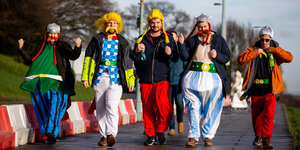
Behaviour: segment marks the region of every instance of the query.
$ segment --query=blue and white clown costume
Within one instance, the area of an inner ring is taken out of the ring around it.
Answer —
[[[226,68],[225,64],[230,60],[230,52],[226,43],[223,37],[215,33],[210,31],[210,25],[208,22],[208,17],[202,14],[202,15],[196,18],[197,22],[207,22],[209,26],[209,30],[203,30],[198,32],[200,34],[204,32],[207,34],[206,39],[200,42],[199,34],[197,34],[187,39],[183,44],[179,44],[180,54],[184,61],[189,61],[189,64],[186,69],[186,73],[183,78],[182,83],[183,96],[188,114],[189,120],[189,130],[188,137],[190,141],[185,145],[190,146],[197,145],[200,137],[204,138],[205,146],[212,146],[211,138],[212,140],[216,133],[216,131],[220,123],[220,119],[222,111],[224,97],[229,86]],[[212,58],[210,53],[214,49],[218,55],[214,58]],[[201,129],[200,131],[200,121],[202,117]]]
[[[110,39],[105,36],[103,40],[103,43],[101,55],[101,59],[104,64],[101,64],[97,73],[97,77],[95,80],[94,84],[97,85],[100,81],[100,79],[102,75],[105,71],[107,71],[112,83],[114,84],[118,84],[119,80],[119,77],[118,68],[116,64],[112,65],[113,64],[107,65],[106,66],[105,62],[117,62],[118,54],[118,44],[119,42],[117,38],[116,37],[118,36],[113,36],[115,37],[114,39]]]
[[[118,54],[118,46],[119,42],[117,36],[109,37],[104,35],[101,56],[101,60],[97,74],[94,84],[93,88],[95,93],[96,107],[96,113],[100,135],[105,138],[108,135],[112,135],[116,137],[118,130],[118,106],[123,91],[122,87],[119,83],[120,78],[119,71],[117,64]]]
[[[130,53],[131,49],[128,41],[120,34],[123,29],[123,22],[121,16],[115,12],[109,12],[94,22],[99,28],[100,33],[95,34],[92,38],[86,50],[83,67],[81,80],[86,88],[93,87],[95,95],[94,102],[95,106],[91,106],[90,109],[93,109],[96,105],[96,114],[98,122],[98,126],[101,139],[98,143],[99,146],[113,146],[116,141],[116,137],[118,130],[118,122],[119,118],[118,111],[118,107],[123,91],[128,92],[132,92],[135,84],[135,80],[133,66],[133,62],[130,58]]]

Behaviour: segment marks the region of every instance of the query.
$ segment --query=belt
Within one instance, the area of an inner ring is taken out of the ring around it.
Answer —
[[[116,65],[117,63],[117,61],[115,60],[111,61],[107,60],[101,60],[101,63],[99,64],[108,66],[112,65]]]
[[[62,81],[62,77],[60,75],[56,75],[42,74],[36,74],[38,75],[33,75],[25,77],[24,80],[27,81],[32,80],[32,79],[40,77],[41,79],[41,77],[45,77],[53,79],[60,81]]]
[[[255,79],[254,82],[254,84],[269,84],[269,79]]]
[[[201,71],[205,72],[216,73],[216,69],[214,64],[213,63],[207,64],[209,63],[197,62],[192,62],[191,66],[189,70],[203,72]]]

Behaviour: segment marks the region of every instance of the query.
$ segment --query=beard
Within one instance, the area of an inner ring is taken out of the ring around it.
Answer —
[[[109,29],[108,32],[110,34],[114,34],[116,31],[113,29]]]
[[[152,32],[156,33],[161,31],[161,28],[152,28],[152,30],[151,28]]]

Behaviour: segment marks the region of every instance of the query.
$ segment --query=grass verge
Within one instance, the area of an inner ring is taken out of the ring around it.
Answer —
[[[300,116],[299,118],[300,114],[300,108],[292,107],[286,106],[288,107],[285,107],[286,110],[290,128],[292,136],[293,136],[294,140],[295,149],[298,150],[300,150]]]
[[[20,84],[24,81],[24,77],[29,67],[21,63],[19,63],[15,61],[16,57],[7,56],[2,54],[0,54],[0,87],[0,105],[9,104],[22,104],[31,103],[30,95],[29,92],[23,90],[19,88]],[[91,88],[85,89],[80,82],[76,82],[75,85],[75,89],[76,95],[71,97],[72,101],[90,101],[93,99],[94,95],[93,91]]]

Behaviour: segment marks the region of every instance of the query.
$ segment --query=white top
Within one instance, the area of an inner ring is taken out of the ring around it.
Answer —
[[[204,45],[200,44],[199,45],[197,48],[195,56],[193,60],[193,61],[197,62],[212,63],[212,60],[209,54],[209,53],[211,50],[211,44]]]

